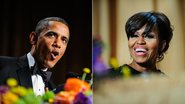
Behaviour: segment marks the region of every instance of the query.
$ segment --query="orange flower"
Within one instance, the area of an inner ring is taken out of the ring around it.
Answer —
[[[64,90],[67,91],[74,91],[75,93],[82,92],[87,92],[85,91],[90,90],[90,84],[84,81],[77,78],[70,78],[68,79],[67,80],[67,81],[64,87]]]
[[[58,93],[55,98],[55,102],[58,102],[64,104],[72,104],[75,97],[75,93],[74,92],[70,92],[69,90],[69,92],[65,91],[62,91]]]

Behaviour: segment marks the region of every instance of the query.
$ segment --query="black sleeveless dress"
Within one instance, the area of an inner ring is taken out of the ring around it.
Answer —
[[[111,68],[104,71],[103,73],[99,74],[98,75],[94,74],[94,80],[99,80],[107,78],[112,78],[110,79],[114,78],[127,77],[132,77],[139,76],[143,77],[142,76],[144,77],[151,74],[158,74],[162,76],[166,76],[165,74],[158,69],[159,70],[155,70],[150,72],[140,72],[138,71],[126,64],[123,65],[117,68]]]

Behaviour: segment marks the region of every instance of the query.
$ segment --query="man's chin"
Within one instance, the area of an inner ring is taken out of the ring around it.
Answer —
[[[53,68],[55,65],[55,63],[46,63],[46,67],[49,68]]]

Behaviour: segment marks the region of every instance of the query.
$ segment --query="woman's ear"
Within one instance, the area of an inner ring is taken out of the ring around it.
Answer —
[[[29,36],[29,40],[31,45],[35,45],[37,41],[37,36],[35,32],[31,32]]]
[[[161,51],[163,51],[166,46],[166,40],[163,40],[161,44]]]

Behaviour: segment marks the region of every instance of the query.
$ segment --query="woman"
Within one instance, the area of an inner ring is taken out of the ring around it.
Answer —
[[[133,58],[133,61],[129,64],[125,64],[117,68],[112,68],[109,72],[109,76],[118,76],[123,75],[127,76],[132,75],[140,75],[144,73],[154,73],[165,74],[158,69],[157,70],[156,63],[160,61],[164,58],[164,54],[167,50],[169,48],[169,44],[173,35],[171,24],[168,18],[165,14],[158,12],[139,12],[130,17],[126,23],[125,28],[128,40],[128,45],[131,57]]]

